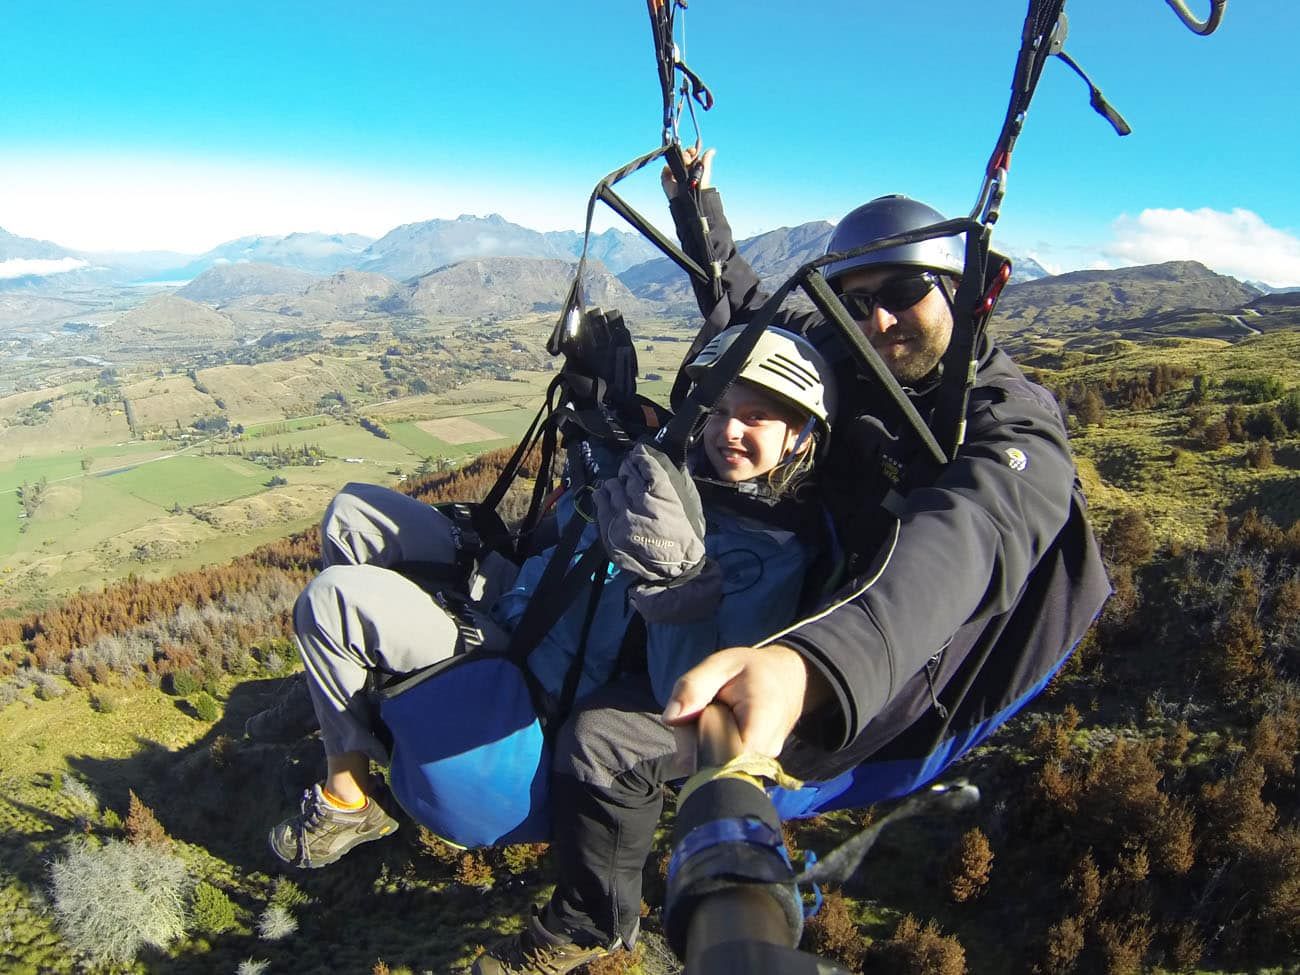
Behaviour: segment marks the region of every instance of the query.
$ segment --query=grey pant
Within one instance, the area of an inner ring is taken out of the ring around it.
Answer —
[[[459,631],[456,621],[428,592],[389,566],[412,562],[455,564],[455,534],[452,521],[428,505],[376,484],[349,483],[330,501],[321,525],[322,572],[305,588],[294,607],[294,634],[306,671],[307,680],[327,756],[360,750],[381,764],[388,761],[387,749],[375,734],[366,684],[371,673],[389,675],[409,673],[449,657],[454,651]],[[508,636],[481,613],[512,584],[517,570],[508,560],[494,554],[483,560],[473,620],[484,632],[487,646],[503,645]]]

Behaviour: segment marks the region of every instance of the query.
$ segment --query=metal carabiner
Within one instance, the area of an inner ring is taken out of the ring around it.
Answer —
[[[1220,24],[1226,8],[1227,0],[1211,0],[1211,10],[1205,20],[1198,20],[1192,13],[1184,0],[1166,0],[1167,4],[1172,8],[1183,24],[1195,33],[1202,36],[1207,36],[1215,31]]]

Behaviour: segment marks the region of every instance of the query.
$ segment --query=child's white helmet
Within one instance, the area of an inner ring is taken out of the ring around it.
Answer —
[[[836,399],[833,373],[821,353],[804,337],[776,327],[768,327],[763,332],[736,376],[765,390],[816,418],[824,428],[824,433],[829,433]],[[716,362],[737,339],[747,326],[739,325],[727,329],[715,336],[686,368],[687,375],[696,380]]]

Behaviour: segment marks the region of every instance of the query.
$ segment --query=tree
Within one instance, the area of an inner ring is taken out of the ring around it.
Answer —
[[[1075,410],[1076,417],[1083,426],[1103,425],[1106,412],[1104,402],[1099,394],[1093,388],[1088,388],[1079,400]]]
[[[1267,439],[1262,439],[1247,447],[1245,454],[1246,465],[1257,470],[1266,470],[1274,466],[1274,456],[1272,448]]]
[[[947,877],[949,896],[956,902],[960,903],[979,897],[989,882],[994,855],[987,836],[976,826],[964,833],[948,864]]]
[[[1136,566],[1149,562],[1155,551],[1155,538],[1149,523],[1143,514],[1137,508],[1130,508],[1119,513],[1103,535],[1102,548],[1108,559],[1114,564]]]
[[[125,831],[128,841],[135,845],[145,845],[163,847],[170,845],[171,840],[151,809],[140,800],[133,790],[129,790],[129,800],[128,813],[125,822]]]

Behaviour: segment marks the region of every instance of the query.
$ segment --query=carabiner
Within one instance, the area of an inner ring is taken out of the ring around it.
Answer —
[[[1192,13],[1184,0],[1166,0],[1167,4],[1172,8],[1183,24],[1195,33],[1202,36],[1207,36],[1215,31],[1220,24],[1226,8],[1227,0],[1211,0],[1211,10],[1205,20],[1198,20]]]

